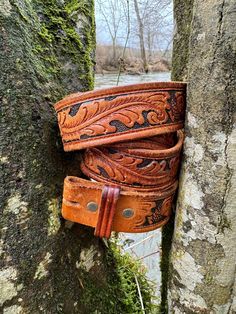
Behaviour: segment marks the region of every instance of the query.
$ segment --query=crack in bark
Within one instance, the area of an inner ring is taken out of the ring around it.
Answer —
[[[228,310],[227,314],[232,314],[231,310],[232,308],[233,303],[234,299],[233,301],[234,297],[234,289],[236,285],[236,267],[235,265],[234,278],[235,278],[234,285],[232,288],[231,291],[230,305]]]
[[[230,275],[235,271],[232,259],[235,256],[227,254],[232,245],[227,238],[227,234],[232,235],[228,219],[231,217],[231,204],[229,204],[229,193],[233,193],[232,188],[232,178],[234,161],[232,161],[232,137],[234,101],[233,97],[233,84],[235,80],[234,71],[235,66],[234,49],[231,19],[230,14],[234,9],[230,2],[225,0],[213,2],[206,8],[213,11],[207,13],[204,1],[194,1],[195,14],[193,18],[190,41],[190,57],[188,75],[190,81],[188,94],[189,98],[188,110],[193,114],[198,113],[198,107],[204,109],[210,98],[209,109],[205,118],[210,120],[208,126],[200,125],[196,131],[188,124],[186,130],[188,136],[193,136],[203,147],[206,152],[204,160],[198,164],[194,164],[189,156],[183,161],[185,165],[187,174],[194,173],[196,183],[201,187],[202,191],[208,193],[203,208],[198,212],[205,213],[209,220],[206,224],[206,229],[210,231],[213,240],[211,244],[206,237],[210,249],[203,252],[204,246],[200,246],[198,257],[202,259],[198,263],[202,268],[201,273],[205,272],[203,281],[193,292],[194,296],[200,296],[206,304],[206,313],[210,313],[213,307],[219,312],[232,314],[233,309],[234,278],[224,277],[224,269],[220,269],[223,262]],[[173,275],[170,289],[172,309],[182,309],[181,299],[185,292],[180,295],[177,284],[173,282]],[[173,255],[179,250],[183,249],[183,238],[186,234],[184,228],[185,220],[178,228],[181,235],[175,234]],[[184,249],[188,254],[192,248],[196,253],[196,247],[190,237],[188,244]],[[186,314],[191,308],[191,296],[186,294]],[[209,188],[209,180],[208,173],[212,178],[212,188],[210,185],[210,192],[204,191],[205,187]],[[183,199],[177,207],[186,207]],[[203,93],[199,99],[195,100],[199,92]],[[179,265],[173,267],[172,263],[173,270],[178,270]],[[218,276],[223,276],[222,281],[218,280]],[[200,58],[204,58],[204,62],[200,64]],[[200,313],[204,306],[200,309],[195,311]],[[208,209],[216,210],[208,213]],[[209,263],[209,256],[213,257]],[[205,42],[201,39],[206,36]],[[229,258],[230,265],[226,263]],[[211,191],[218,194],[212,195]],[[187,290],[188,285],[184,282]],[[210,224],[215,228],[211,229]]]
[[[220,17],[218,22],[219,26],[218,32],[219,36],[221,33],[223,18],[224,13],[223,15],[223,13],[225,4],[225,0],[223,0],[221,7],[220,13]]]
[[[219,16],[220,14],[218,21],[218,33],[217,31],[218,36],[216,41],[215,48],[213,54],[213,59],[210,72],[214,67],[216,58],[217,50],[221,47],[220,42],[220,41],[222,37],[222,27],[224,15],[224,12],[225,0],[223,0],[222,3],[222,4],[219,10]]]
[[[226,100],[228,105],[227,112],[228,119],[230,122],[226,124],[226,131],[225,135],[226,135],[224,151],[225,160],[226,168],[225,181],[226,179],[225,189],[223,194],[223,198],[222,202],[221,211],[219,219],[219,224],[217,230],[217,234],[222,233],[224,233],[224,228],[227,228],[227,226],[224,226],[224,214],[225,208],[227,204],[227,198],[231,185],[232,171],[229,166],[228,156],[229,136],[232,129],[232,111],[229,104],[230,104],[230,99],[229,95],[227,91],[228,87],[230,84],[228,82],[225,89],[226,93]],[[216,238],[216,242],[217,244],[217,240]]]

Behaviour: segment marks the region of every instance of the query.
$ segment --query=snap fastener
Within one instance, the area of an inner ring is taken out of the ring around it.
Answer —
[[[98,207],[97,203],[93,202],[89,202],[87,205],[87,209],[92,212],[96,212],[98,208]]]
[[[129,218],[133,216],[134,214],[134,210],[131,208],[126,208],[128,209],[124,209],[122,214],[125,218]]]

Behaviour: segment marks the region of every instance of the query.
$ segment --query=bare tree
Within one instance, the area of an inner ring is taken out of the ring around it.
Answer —
[[[117,55],[116,50],[118,33],[124,16],[124,9],[123,5],[121,1],[111,0],[97,0],[98,10],[99,14],[101,14],[103,24],[108,32],[110,36],[112,43],[113,58],[114,62],[117,58]]]
[[[138,28],[139,32],[138,32],[140,47],[141,56],[143,64],[144,71],[147,73],[148,71],[148,66],[146,57],[146,53],[144,39],[144,26],[143,21],[141,17],[140,12],[139,5],[137,0],[133,0],[134,2],[134,6],[137,19],[138,24]]]
[[[149,53],[150,58],[152,56],[152,52],[157,49],[160,50],[165,50],[169,46],[169,42],[172,41],[172,32],[173,28],[172,17],[172,1],[168,0],[147,0],[143,1],[142,18],[144,26],[144,36],[145,46]]]
[[[100,44],[102,39],[103,43],[105,43],[110,39],[112,46],[112,57],[113,63],[117,63],[119,56],[123,56],[123,49],[119,49],[121,45],[122,47],[129,45],[130,49],[138,47],[139,45],[142,62],[142,67],[145,72],[148,72],[148,62],[152,57],[154,51],[158,49],[164,51],[170,46],[170,42],[172,42],[172,0],[132,0],[128,9],[127,8],[127,0],[96,0],[97,8],[97,23],[98,39],[100,33]],[[129,18],[127,18],[128,12],[129,10]]]
[[[143,63],[144,71],[145,69],[145,65],[150,61],[152,57],[153,51],[157,50],[166,50],[170,46],[170,42],[172,42],[172,31],[173,27],[172,18],[172,0],[133,0],[136,19],[136,21],[133,21],[133,35],[138,37],[140,46],[141,56]],[[148,59],[147,56],[147,50],[148,52]]]
[[[127,32],[124,46],[122,52],[122,54],[120,60],[119,69],[117,79],[117,84],[118,86],[121,72],[122,62],[124,62],[125,53],[127,46],[130,34],[130,1],[128,0],[124,0],[123,6],[124,4],[124,9],[127,27]]]

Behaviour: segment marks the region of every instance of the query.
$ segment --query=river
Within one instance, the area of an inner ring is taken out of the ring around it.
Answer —
[[[170,79],[170,72],[158,72],[156,73],[152,73],[137,75],[127,75],[121,74],[119,81],[119,85],[123,85],[148,82],[155,81],[169,81]],[[95,89],[116,86],[117,78],[117,74],[96,74],[95,79]]]
[[[126,243],[124,246],[124,251],[130,253],[134,258],[138,259],[142,259],[143,264],[147,267],[147,277],[155,284],[156,288],[156,295],[158,300],[160,297],[160,289],[161,277],[160,268],[161,234],[160,229],[148,233],[136,234],[120,233],[120,239],[122,243]],[[119,85],[123,85],[156,81],[170,81],[170,72],[160,72],[158,73],[152,73],[137,75],[125,75],[121,74],[119,81]],[[97,89],[109,87],[116,86],[117,78],[117,74],[97,74],[95,77],[95,89]]]

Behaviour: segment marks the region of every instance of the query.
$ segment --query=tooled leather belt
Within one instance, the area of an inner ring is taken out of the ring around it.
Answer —
[[[62,208],[62,214],[65,219],[94,227],[96,236],[110,238],[111,231],[124,232],[146,232],[162,226],[167,222],[170,216],[173,198],[178,185],[177,177],[181,150],[184,138],[182,129],[184,121],[185,107],[185,94],[186,84],[174,82],[158,82],[125,86],[69,95],[62,100],[55,104],[62,138],[65,151],[85,149],[81,166],[82,171],[92,180],[69,176],[65,178]]]

